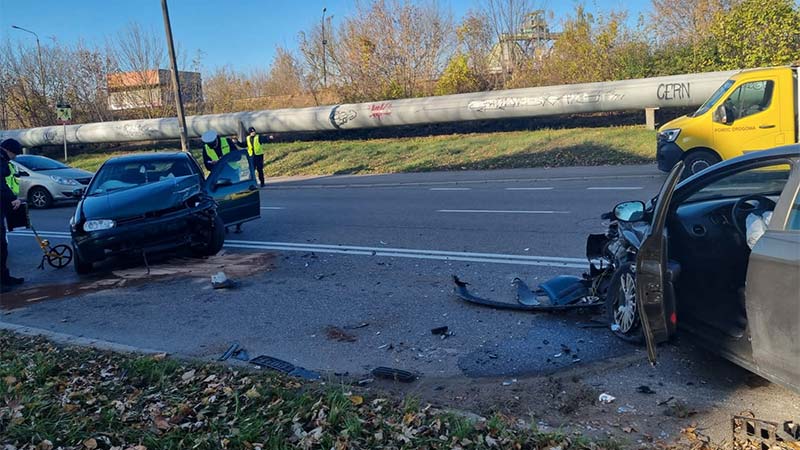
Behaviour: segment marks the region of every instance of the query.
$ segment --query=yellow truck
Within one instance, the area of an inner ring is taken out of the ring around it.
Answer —
[[[780,145],[800,142],[800,66],[786,66],[742,71],[723,83],[701,107],[693,114],[672,120],[659,129],[657,140],[657,162],[660,170],[669,171],[678,161],[683,160],[685,164],[685,176],[692,175],[722,160],[736,157],[749,152],[767,149]]]

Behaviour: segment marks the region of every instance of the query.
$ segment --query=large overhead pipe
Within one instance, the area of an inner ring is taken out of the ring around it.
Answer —
[[[214,130],[223,135],[235,135],[239,129],[239,122],[263,132],[295,132],[355,129],[478,120],[546,116],[566,114],[633,110],[657,107],[692,107],[701,105],[720,85],[738,71],[725,71],[629,80],[529,88],[363,103],[293,109],[263,110],[187,117],[187,132],[190,137],[196,137],[208,130]],[[14,130],[0,131],[0,139],[14,137],[27,147],[60,144],[66,131],[68,143],[77,144],[147,141],[180,138],[178,123],[175,118],[165,118],[80,124],[64,128],[56,126]]]

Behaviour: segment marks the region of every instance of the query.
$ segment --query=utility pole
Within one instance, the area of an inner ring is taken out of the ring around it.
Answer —
[[[36,40],[38,56],[38,60],[40,72],[42,94],[46,99],[46,87],[44,67],[42,57],[40,41],[37,33],[28,29],[14,25],[11,26],[11,27],[34,35]]]
[[[179,80],[175,53],[171,28],[167,4],[167,0],[162,0],[161,2],[165,29],[171,65],[172,78],[172,82],[175,95],[176,106],[181,144],[181,148],[183,152],[188,152],[186,124],[184,115],[182,99]]]
[[[327,41],[325,35],[325,19],[326,9],[324,6],[322,13],[321,29],[322,37],[322,53],[323,59],[322,57],[323,71],[323,87],[327,88],[327,81],[326,58],[326,49]]]

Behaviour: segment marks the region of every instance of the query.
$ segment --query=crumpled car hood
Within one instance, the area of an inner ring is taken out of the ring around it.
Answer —
[[[96,196],[85,197],[82,202],[82,210],[84,218],[88,220],[97,219],[120,219],[140,216],[150,212],[154,212],[168,209],[178,206],[202,190],[199,178],[195,175],[173,178]]]

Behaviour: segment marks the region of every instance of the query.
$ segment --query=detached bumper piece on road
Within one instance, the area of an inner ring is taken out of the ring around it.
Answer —
[[[800,424],[792,422],[784,422],[782,425],[777,423],[746,416],[737,415],[732,418],[733,449],[785,449],[790,450],[800,448]]]
[[[309,380],[317,380],[321,378],[320,374],[301,367],[298,367],[289,362],[265,355],[262,355],[250,360],[250,363],[258,366],[276,371],[292,376]]]
[[[512,284],[515,286],[517,303],[495,301],[479,297],[471,293],[467,288],[468,284],[453,275],[454,293],[461,299],[468,302],[499,309],[547,312],[596,307],[603,305],[603,301],[597,296],[592,294],[591,288],[592,284],[590,279],[572,276],[561,275],[554,278],[538,286],[537,290],[531,290],[526,283],[519,278],[515,278]]]

